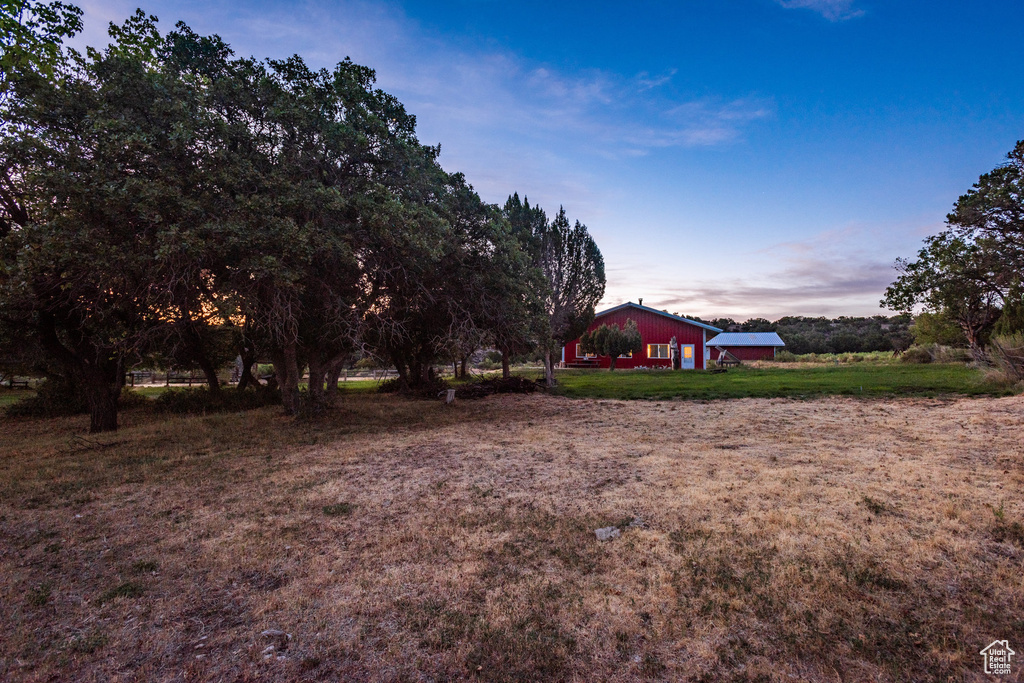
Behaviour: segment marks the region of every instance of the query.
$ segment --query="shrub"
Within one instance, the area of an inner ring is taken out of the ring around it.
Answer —
[[[377,391],[380,393],[402,393],[409,396],[432,399],[436,398],[440,392],[451,388],[448,382],[440,378],[433,378],[428,382],[410,387],[403,387],[399,378],[393,378],[384,381],[379,384]]]
[[[7,408],[6,414],[11,417],[55,417],[73,415],[88,412],[87,404],[74,383],[70,379],[60,376],[48,378],[40,384],[34,396],[22,399]]]
[[[932,356],[925,348],[916,346],[910,348],[903,353],[900,359],[902,363],[919,364],[932,363]]]
[[[941,363],[968,362],[972,360],[970,352],[968,349],[946,346],[935,344],[926,348],[931,355],[933,361]]]
[[[148,407],[151,405],[151,401],[143,394],[135,391],[128,387],[124,387],[119,398],[119,409],[125,410]]]
[[[259,387],[256,391],[249,390],[239,391],[233,388],[222,389],[220,397],[212,397],[207,387],[190,389],[170,389],[158,396],[153,404],[158,411],[176,414],[202,414],[229,411],[243,411],[281,403],[280,391]]]
[[[517,376],[506,379],[502,378],[494,378],[470,382],[457,390],[457,397],[469,399],[478,398],[497,393],[532,393],[541,389],[539,382]]]
[[[992,361],[1001,374],[1009,381],[1014,382],[1024,381],[1024,332],[1010,335],[999,336],[991,339],[990,356]]]
[[[786,363],[791,362],[795,362],[799,359],[796,355],[791,352],[786,350],[777,351],[773,361]]]

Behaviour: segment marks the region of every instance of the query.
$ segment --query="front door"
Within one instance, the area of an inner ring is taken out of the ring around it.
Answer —
[[[681,357],[681,369],[695,369],[694,346],[693,344],[687,344],[685,345],[680,345]]]

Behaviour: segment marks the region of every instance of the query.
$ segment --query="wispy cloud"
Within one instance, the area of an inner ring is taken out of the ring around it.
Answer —
[[[730,268],[731,274],[700,277],[678,277],[668,280],[646,273],[642,282],[636,282],[636,269],[621,267],[609,270],[609,295],[604,303],[614,305],[634,296],[631,292],[641,292],[648,303],[656,308],[705,317],[731,317],[740,320],[752,317],[775,319],[787,315],[867,315],[886,314],[877,303],[896,276],[893,266],[894,257],[903,254],[921,230],[909,228],[898,236],[890,229],[851,225],[842,228],[826,230],[802,240],[781,242],[748,254],[754,262],[767,264],[744,273],[742,268]],[[618,293],[628,289],[630,294],[623,297]]]
[[[854,7],[855,0],[775,0],[783,7],[789,9],[807,9],[818,13],[830,21],[836,22],[862,16],[865,11]]]
[[[218,32],[242,55],[283,57],[298,51],[311,65],[329,67],[348,56],[377,70],[379,87],[396,95],[418,119],[421,140],[429,144],[442,143],[442,163],[448,168],[462,170],[487,199],[496,202],[513,189],[530,190],[533,197],[550,205],[592,202],[601,191],[590,172],[599,163],[647,155],[656,150],[670,148],[705,148],[738,143],[756,121],[774,115],[774,102],[748,93],[690,96],[671,87],[677,69],[627,75],[599,69],[570,70],[530,59],[514,51],[438,33],[409,18],[397,4],[354,0],[309,0],[296,4],[248,6],[205,5],[195,0],[183,0],[171,11],[167,2],[156,1],[165,31],[180,17],[200,32]],[[134,8],[129,0],[86,0],[86,27],[93,43],[110,19],[123,20]]]
[[[659,76],[652,76],[646,71],[641,72],[637,75],[636,80],[640,90],[644,91],[653,89],[669,83],[678,70],[674,68]]]

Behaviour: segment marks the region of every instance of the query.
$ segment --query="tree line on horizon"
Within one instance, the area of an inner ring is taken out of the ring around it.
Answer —
[[[157,358],[168,367],[197,367],[205,374],[211,395],[221,392],[216,370],[238,354],[243,360],[242,388],[258,385],[247,371],[258,360],[271,360],[287,414],[323,404],[344,363],[363,355],[397,368],[401,387],[429,385],[434,364],[463,358],[485,345],[509,355],[542,351],[550,380],[554,354],[588,327],[605,287],[604,259],[586,227],[560,211],[552,218],[514,193],[502,207],[483,202],[461,173],[448,173],[438,162],[440,147],[419,143],[414,118],[395,97],[375,88],[375,71],[346,59],[331,70],[311,70],[298,55],[282,60],[238,58],[217,35],[201,36],[182,23],[164,35],[141,9],[121,25],[110,24],[110,45],[81,54],[60,44],[81,29],[80,10],[68,4],[20,1],[3,5],[4,54],[0,106],[0,360],[60,379],[89,406],[91,431],[115,430],[126,369]],[[300,396],[299,382],[308,368],[309,394]]]
[[[819,354],[865,352],[903,352],[917,340],[915,319],[909,313],[892,316],[876,316],[864,317],[842,316],[835,318],[799,316],[785,316],[773,322],[764,318],[752,318],[740,323],[731,318],[714,318],[706,319],[690,316],[685,317],[717,327],[726,332],[777,332],[785,343],[787,351],[796,354],[815,353]]]

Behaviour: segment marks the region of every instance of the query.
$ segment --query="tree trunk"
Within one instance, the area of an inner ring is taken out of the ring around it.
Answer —
[[[42,313],[38,322],[38,329],[43,346],[63,367],[68,375],[77,380],[90,412],[90,432],[95,433],[118,430],[118,400],[125,381],[123,360],[91,363],[83,359],[109,357],[110,353],[82,342],[78,348],[73,350],[64,345],[58,336],[55,321],[51,315]]]
[[[110,391],[105,388],[96,389],[88,387],[85,391],[90,410],[90,433],[96,433],[110,431],[116,431],[118,427],[118,397],[116,392]]]
[[[309,373],[309,382],[308,386],[309,396],[312,404],[316,409],[322,408],[325,402],[324,389],[324,383],[326,372],[326,364],[321,361],[318,353],[311,353],[308,361]]]
[[[506,349],[501,349],[502,359],[502,375],[503,379],[510,379],[510,366],[509,351]]]
[[[409,387],[409,379],[410,369],[403,358],[396,352],[391,354],[392,360],[397,372],[399,386],[403,391]]]
[[[242,369],[237,386],[238,390],[243,390],[250,385],[259,388],[259,379],[252,374],[252,368],[256,363],[258,359],[256,347],[252,342],[248,335],[251,334],[251,324],[247,316],[243,325],[239,356],[242,362]]]
[[[981,346],[980,341],[980,330],[969,324],[962,324],[961,326],[964,331],[967,340],[970,353],[972,358],[978,362],[984,362],[986,359],[984,351]]]
[[[553,361],[554,355],[552,351],[549,350],[544,353],[546,386],[550,388],[555,386],[553,368]]]
[[[333,396],[337,394],[339,390],[338,385],[340,377],[345,365],[345,359],[333,361],[329,366],[326,375],[327,384],[325,393],[329,396]]]
[[[453,360],[452,364],[453,366],[453,375],[455,379],[459,379],[459,367],[457,361]]]
[[[200,354],[198,358],[198,363],[206,378],[211,397],[216,398],[221,397],[221,389],[216,369],[206,356],[205,354]]]
[[[90,411],[90,434],[118,430],[118,400],[121,386],[119,382],[113,381],[97,368],[86,368],[79,373],[83,393]]]
[[[464,355],[461,360],[461,376],[464,380],[467,375],[467,367],[469,359],[469,355]]]
[[[610,365],[609,369],[610,371],[614,371],[616,366],[617,357],[615,356],[611,356],[610,359]]]
[[[287,344],[281,349],[272,354],[275,370],[282,395],[282,404],[287,415],[294,415],[298,412],[299,404],[297,352],[295,342]]]
[[[250,385],[254,386],[258,386],[258,378],[253,376],[251,369],[256,362],[255,356],[248,356],[242,353],[242,370],[237,388],[241,391]]]

